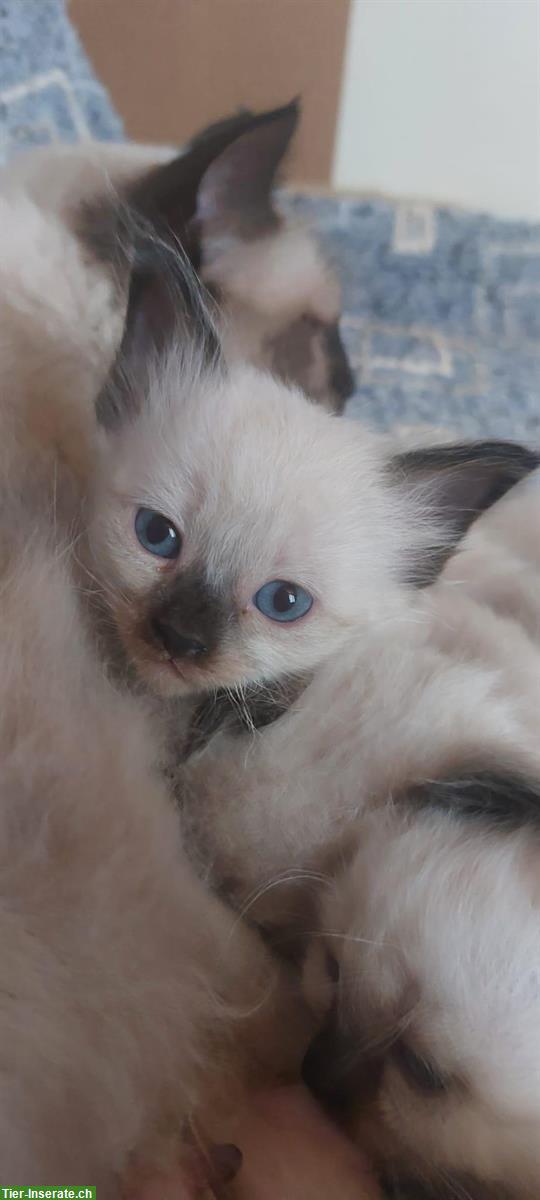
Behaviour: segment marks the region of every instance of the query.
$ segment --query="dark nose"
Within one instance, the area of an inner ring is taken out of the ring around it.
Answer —
[[[183,633],[170,624],[155,617],[152,623],[153,634],[164,647],[173,659],[197,658],[207,653],[207,648],[204,643],[190,635]]]

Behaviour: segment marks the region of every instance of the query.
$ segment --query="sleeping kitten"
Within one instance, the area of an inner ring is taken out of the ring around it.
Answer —
[[[32,152],[15,160],[0,176],[0,190],[8,196],[27,195],[42,209],[62,218],[68,227],[81,224],[78,214],[82,201],[91,201],[92,216],[86,215],[83,234],[91,250],[86,288],[95,286],[97,254],[102,306],[106,284],[119,265],[119,247],[109,225],[116,191],[162,232],[180,239],[219,304],[226,355],[269,369],[280,378],[297,385],[331,411],[340,412],[355,386],[339,333],[340,294],[337,279],[309,230],[279,212],[273,196],[277,173],[299,120],[299,104],[295,103],[258,116],[246,111],[201,132],[178,156],[166,148],[92,143],[74,147],[62,146]],[[122,294],[114,287],[106,299],[109,321],[102,359],[109,353],[111,327],[118,342],[123,318]],[[190,226],[189,245],[184,227]]]
[[[327,1027],[308,1055],[304,1074],[320,1097],[345,1115],[360,1144],[378,1157],[398,1198],[471,1196],[476,1200],[532,1200],[540,1189],[540,1027],[537,1016],[540,957],[537,838],[540,808],[540,652],[537,626],[529,632],[507,589],[502,608],[499,588],[493,608],[468,596],[465,585],[439,585],[418,597],[408,616],[370,634],[368,645],[357,637],[315,672],[312,682],[287,715],[250,741],[220,734],[184,770],[184,801],[203,866],[248,918],[267,927],[277,945],[294,932],[308,941],[304,983],[311,1002],[328,1014]],[[487,530],[514,531],[513,554],[524,553],[540,513],[537,481],[530,479],[485,517]],[[487,579],[483,558],[479,580]]]
[[[540,653],[513,621],[493,616],[479,605],[468,618],[466,601],[457,611],[455,597],[445,613],[449,623],[463,620],[487,652],[490,639],[492,668],[443,660],[434,671],[420,656],[405,689],[394,676],[392,702],[385,696],[384,718],[393,730],[385,748],[394,772],[383,766],[380,785],[368,771],[372,794],[380,799],[350,832],[349,860],[321,898],[320,938],[313,939],[306,962],[307,994],[326,998],[327,1028],[307,1057],[304,1074],[319,1095],[349,1114],[350,1127],[365,1148],[373,1148],[397,1196],[434,1197],[466,1194],[474,1199],[532,1200],[540,1190],[540,1029],[538,1001],[540,970],[539,852],[540,768],[538,717],[540,710]],[[413,685],[416,689],[412,715],[405,713]],[[501,640],[506,642],[507,668],[502,665]],[[368,728],[377,715],[367,703]]]

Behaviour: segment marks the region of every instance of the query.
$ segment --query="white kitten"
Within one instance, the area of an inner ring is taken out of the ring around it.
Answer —
[[[441,805],[440,783],[426,789],[426,780],[444,780],[455,810],[475,808],[494,814],[534,810],[537,751],[538,671],[533,651],[515,624],[503,627],[480,608],[461,609],[455,594],[425,645],[416,618],[430,625],[420,603],[409,609],[405,581],[426,582],[438,569],[474,515],[531,468],[535,458],[518,448],[492,445],[407,454],[388,464],[382,443],[308,405],[300,396],[241,368],[228,373],[219,365],[214,331],[195,288],[182,273],[180,291],[169,291],[167,250],[153,269],[153,250],[143,239],[137,245],[122,355],[99,401],[109,459],[90,506],[91,571],[106,582],[105,617],[119,631],[125,659],[153,689],[166,694],[282,680],[283,673],[317,670],[313,682],[284,720],[268,729],[249,756],[245,743],[216,738],[191,781],[206,788],[203,836],[216,855],[217,879],[228,871],[236,898],[280,869],[326,870],[355,849],[349,821],[373,806],[365,827],[370,863],[385,877],[387,851],[403,832],[400,821],[436,856],[442,818],[421,817],[408,813]],[[534,1142],[523,1152],[523,1096],[520,1092],[509,1123],[502,1105],[502,1074],[485,1086],[482,1073],[496,1068],[483,1057],[474,1060],[474,1086],[467,1080],[469,1124],[453,1140],[451,1119],[413,1122],[412,1104],[396,1149],[396,1122],[379,1119],[378,1133],[385,1155],[390,1144],[400,1170],[446,1169],[537,1187]],[[463,901],[463,967],[445,982],[456,986],[445,1014],[456,1056],[434,1045],[445,1072],[460,1074],[481,1037],[486,1014],[462,981],[478,982],[480,928],[494,969],[494,1027],[506,1049],[504,1081],[515,1043],[530,1035],[530,1005],[520,1006],[528,986],[520,946],[494,932],[495,897],[479,909],[472,889]],[[518,925],[536,902],[520,833],[463,837],[458,817],[454,840],[449,835],[448,884],[456,864],[461,885],[477,862],[480,881],[508,858]],[[402,901],[387,923],[403,919],[403,957],[420,975],[420,993],[430,998],[435,947],[444,950],[446,904],[441,904],[433,927],[424,921],[426,891],[416,890],[415,858],[405,886],[394,868]],[[355,859],[321,925],[332,934],[357,936],[365,867]],[[345,970],[337,1037],[347,1028],[353,1058],[369,1005],[366,991],[357,1004],[346,980],[359,981],[354,965]],[[529,1122],[534,1129],[536,1060],[516,1054],[512,1096],[526,1077]],[[39,638],[32,624],[27,675],[47,679],[47,721],[55,718],[49,681],[53,663],[38,663]],[[45,639],[54,663],[61,664],[65,629],[74,628],[59,600],[45,605],[60,615],[58,633]],[[38,323],[40,287],[28,278],[15,309]],[[29,354],[23,360],[28,381],[38,373],[52,395],[53,366]],[[99,693],[97,704],[116,744],[123,735]],[[62,681],[67,699],[59,728],[65,738],[76,697]],[[42,581],[32,578],[27,585],[34,603],[46,594]],[[466,622],[468,663],[454,660]],[[414,1059],[406,1042],[399,1069],[415,1073]],[[94,726],[85,706],[76,747]],[[187,351],[194,323],[203,335],[198,352]],[[370,1001],[377,1007],[385,1002],[377,972]],[[48,446],[51,421],[32,427]],[[114,893],[109,905],[123,914],[127,897]],[[535,916],[530,916],[529,956],[534,960]],[[399,791],[404,803],[386,810],[386,797]],[[85,951],[80,936],[68,942],[70,955]],[[313,953],[310,957],[313,994],[320,993]],[[66,353],[58,356],[59,395],[66,362]],[[299,920],[291,903],[279,921]],[[18,359],[12,359],[8,374],[10,395]],[[71,880],[75,859],[59,862]],[[45,737],[53,748],[55,730],[48,724]],[[391,875],[383,892],[391,906]],[[126,736],[126,755],[139,767]],[[162,837],[174,847],[171,824]],[[134,1137],[130,1107],[126,1138]],[[164,937],[176,927],[168,915]],[[21,519],[15,506],[8,528]],[[162,953],[152,940],[148,956]]]
[[[522,448],[497,443],[408,453],[389,460],[384,440],[368,434],[357,423],[337,420],[296,393],[246,367],[227,368],[220,360],[215,331],[196,290],[187,286],[185,272],[176,291],[171,252],[141,234],[132,271],[125,334],[116,366],[98,401],[98,414],[108,436],[89,520],[87,556],[91,573],[102,581],[106,604],[105,626],[118,635],[126,665],[151,689],[166,696],[237,688],[244,703],[243,688],[283,686],[283,678],[303,676],[330,655],[336,654],[356,630],[365,638],[399,614],[406,601],[408,583],[426,583],[437,571],[475,515],[537,461]],[[198,353],[187,330],[189,325],[197,329]]]
[[[540,769],[537,746],[538,661],[521,629],[459,598],[451,587],[436,601],[408,603],[405,583],[432,579],[473,517],[537,464],[537,457],[517,447],[493,444],[409,452],[388,463],[385,444],[344,421],[337,422],[293,394],[243,368],[220,368],[211,326],[185,293],[184,319],[207,331],[203,359],[181,352],[187,336],[176,325],[182,306],[162,273],[156,278],[143,255],[144,272],[134,268],[123,352],[98,404],[109,445],[89,527],[91,570],[107,583],[107,616],[119,633],[126,661],[150,688],[164,695],[211,692],[203,719],[213,728],[216,690],[237,688],[245,722],[257,723],[258,701],[273,708],[273,695],[314,671],[316,676],[286,718],[266,731],[259,746],[218,738],[183,783],[193,796],[190,814],[204,865],[242,909],[278,872],[332,873],[356,846],[350,824],[376,800],[422,790],[425,780],[441,780],[463,808],[473,805],[491,813],[534,805]],[[502,1139],[504,1077],[485,1055],[471,1061],[470,1046],[482,1033],[483,1008],[470,1004],[478,989],[472,972],[467,1004],[459,1011],[460,975],[456,972],[455,1074],[470,1061],[469,1142],[461,1125],[449,1150],[433,1133],[423,1142],[425,1122],[410,1125],[395,1150],[396,1122],[378,1124],[382,1156],[394,1155],[399,1172],[451,1170],[467,1187],[493,1181],[535,1188],[540,1170],[533,1150],[522,1152],[524,1122],[537,1120],[533,1088],[536,1061],[532,1055],[528,1113],[516,1109]],[[512,997],[524,986],[522,950],[508,963],[508,942],[493,936],[492,908],[476,908],[472,890],[462,943],[465,980],[480,928],[502,982],[496,993],[497,1027],[509,1046],[533,1026]],[[306,925],[305,889],[271,889],[251,909],[251,915],[268,925]],[[365,871],[359,857],[344,876],[344,895],[352,895],[350,908],[323,911],[321,930],[357,936]],[[426,892],[415,891],[414,859],[410,890],[420,912],[403,930],[403,958],[421,971],[420,996],[429,985],[432,950],[416,956]],[[385,1008],[377,971],[356,1004],[357,1034],[346,981],[338,1035],[352,1027],[352,1050],[362,1038],[363,1005]],[[383,810],[383,832],[365,843],[382,878],[393,829]],[[494,856],[487,835],[479,836],[472,860],[485,850],[488,876]],[[449,851],[448,872],[460,871],[462,860]],[[403,920],[414,905],[401,888]],[[485,1164],[496,1140],[500,1152],[491,1169]],[[443,903],[436,945],[444,947]],[[501,843],[515,860],[511,835]],[[532,901],[526,889],[517,915]],[[481,1090],[482,1070],[488,1072],[489,1088]],[[493,1112],[484,1114],[488,1092]]]

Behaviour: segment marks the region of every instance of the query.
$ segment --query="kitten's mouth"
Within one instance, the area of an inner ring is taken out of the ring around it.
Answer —
[[[201,670],[195,662],[176,659],[162,649],[161,652],[145,638],[143,642],[139,641],[134,658],[138,672],[150,687],[160,693],[172,695],[195,693],[202,689]],[[130,646],[131,651],[133,655],[134,646]]]
[[[144,658],[139,657],[138,664],[138,670],[141,677],[150,688],[157,693],[167,696],[185,696],[194,695],[202,691],[203,687],[199,672],[194,665],[178,662],[171,657],[163,655],[159,656],[146,654]]]
[[[160,658],[159,664],[167,673],[170,677],[174,677],[177,681],[186,687],[193,689],[194,681],[199,678],[200,673],[195,663],[175,659],[171,656]]]

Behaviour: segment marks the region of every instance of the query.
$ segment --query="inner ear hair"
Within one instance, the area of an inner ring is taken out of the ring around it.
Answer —
[[[279,218],[273,204],[272,194],[280,168],[298,123],[300,112],[299,100],[295,99],[285,106],[257,115],[245,114],[215,127],[218,131],[227,130],[228,143],[215,153],[201,177],[197,193],[196,220],[203,240],[232,234],[243,240],[251,240],[271,231],[279,225]],[[197,138],[193,146],[206,147],[209,141],[208,136]]]
[[[151,168],[111,195],[87,198],[73,215],[73,224],[82,242],[99,263],[108,264],[123,277],[130,250],[134,220],[144,223],[162,238],[180,244],[197,271],[201,264],[202,238],[216,232],[231,231],[248,238],[278,221],[270,199],[278,171],[300,117],[300,102],[296,99],[287,105],[258,114],[243,110],[200,131],[176,158]]]
[[[469,528],[480,515],[499,500],[516,484],[540,465],[540,454],[517,443],[502,441],[483,441],[474,443],[457,443],[405,451],[391,459],[390,468],[392,481],[405,491],[419,505],[419,520],[423,516],[432,517],[441,534],[440,541],[418,551],[407,565],[406,581],[422,588],[433,582]]]

